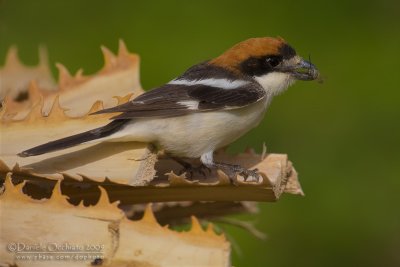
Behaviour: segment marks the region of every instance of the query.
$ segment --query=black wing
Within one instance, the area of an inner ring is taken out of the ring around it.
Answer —
[[[242,86],[234,89],[227,89],[199,84],[193,85],[167,84],[161,87],[154,89],[143,94],[129,102],[115,107],[98,111],[92,114],[123,112],[111,119],[126,119],[146,117],[169,117],[185,115],[189,113],[225,109],[233,109],[243,107],[258,101],[265,96],[265,91],[256,83],[249,82]]]

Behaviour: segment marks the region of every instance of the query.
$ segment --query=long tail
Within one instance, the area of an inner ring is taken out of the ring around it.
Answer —
[[[94,140],[108,136],[116,132],[122,128],[130,120],[115,120],[110,123],[104,126],[88,131],[67,137],[46,143],[32,148],[24,151],[17,155],[21,157],[26,157],[39,155],[55,151],[64,149],[78,145],[89,141]]]

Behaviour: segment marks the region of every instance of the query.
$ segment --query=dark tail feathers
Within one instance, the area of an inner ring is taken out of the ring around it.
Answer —
[[[26,157],[39,155],[59,150],[65,149],[71,147],[93,140],[108,136],[116,132],[122,128],[129,120],[115,120],[110,123],[104,126],[88,131],[67,137],[46,143],[32,148],[24,151],[17,155],[21,157]]]

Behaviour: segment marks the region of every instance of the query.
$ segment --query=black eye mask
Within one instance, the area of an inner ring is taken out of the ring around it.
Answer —
[[[263,56],[261,57],[251,57],[244,61],[240,64],[240,68],[242,72],[250,76],[261,76],[273,71],[275,67],[279,65],[282,61],[282,56]]]

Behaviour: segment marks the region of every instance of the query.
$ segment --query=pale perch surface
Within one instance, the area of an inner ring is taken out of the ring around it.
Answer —
[[[61,195],[59,184],[54,188],[51,198],[47,200],[34,200],[22,193],[22,183],[18,186],[12,185],[10,175],[6,178],[4,191],[0,196],[0,208],[1,214],[0,223],[0,266],[72,266],[87,266],[97,258],[101,258],[104,266],[193,266],[193,262],[198,266],[230,266],[230,246],[223,235],[216,235],[210,223],[207,230],[202,229],[197,220],[192,217],[192,229],[187,232],[175,232],[158,224],[149,206],[141,220],[135,221],[128,220],[116,204],[110,202],[104,189],[100,188],[101,194],[99,201],[95,206],[86,207],[82,205],[74,206],[68,203],[65,196]],[[16,256],[36,256],[40,254],[54,257],[63,255],[73,257],[85,255],[89,258],[85,260],[31,260],[22,260]],[[11,251],[15,243],[30,245],[41,244],[41,248],[37,249],[37,253],[28,253]],[[59,250],[61,253],[46,253],[54,251],[54,243],[60,246],[65,244],[83,248],[76,250]],[[96,248],[87,249],[88,245]]]

